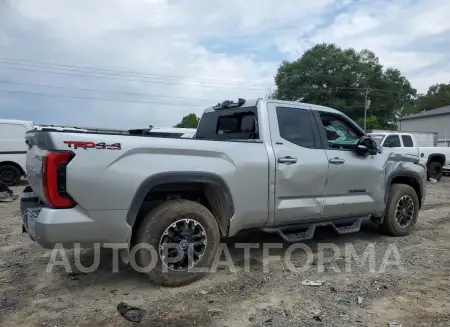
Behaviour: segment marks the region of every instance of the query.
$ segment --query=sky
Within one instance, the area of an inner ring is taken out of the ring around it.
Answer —
[[[173,126],[185,115],[193,112],[200,116],[205,108],[227,99],[265,97],[274,87],[274,75],[283,60],[296,60],[307,49],[320,42],[331,42],[345,48],[370,49],[377,55],[384,66],[398,68],[419,92],[426,92],[430,84],[450,82],[450,1],[422,0],[316,0],[312,1],[290,0],[84,0],[0,0],[0,118],[30,120],[36,123],[78,126],[120,128],[136,128],[150,125],[162,127]]]

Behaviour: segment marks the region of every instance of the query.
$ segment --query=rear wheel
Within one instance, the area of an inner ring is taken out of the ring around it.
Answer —
[[[154,267],[149,271],[145,271],[151,280],[160,285],[167,286],[179,286],[188,284],[201,278],[205,273],[196,268],[208,268],[212,265],[220,243],[220,234],[217,222],[212,213],[205,206],[193,201],[179,199],[164,202],[148,213],[138,227],[135,242],[135,246],[149,245],[154,251],[143,249],[137,251],[135,256],[136,262],[140,267]]]
[[[9,186],[12,186],[18,184],[20,180],[21,176],[20,170],[15,167],[10,165],[2,165],[4,166],[0,166],[0,180],[5,184]]]
[[[389,197],[387,205],[386,212],[383,222],[380,226],[383,232],[393,236],[404,236],[410,234],[416,224],[419,211],[419,202],[418,197],[415,191],[411,186],[404,184],[393,184],[390,188]]]
[[[438,182],[442,177],[444,172],[442,164],[441,164],[438,162],[432,162],[430,163],[429,163],[427,168],[429,177],[437,180]]]

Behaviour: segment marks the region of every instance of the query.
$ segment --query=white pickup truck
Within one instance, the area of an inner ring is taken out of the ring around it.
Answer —
[[[450,171],[450,148],[444,147],[420,147],[412,133],[402,132],[385,132],[368,133],[384,151],[406,154],[412,154],[419,157],[421,163],[426,164],[428,178],[433,178],[437,180],[440,180],[444,173]]]

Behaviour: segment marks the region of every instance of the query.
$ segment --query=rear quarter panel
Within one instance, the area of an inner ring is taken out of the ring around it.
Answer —
[[[423,157],[421,156],[423,160],[426,164],[430,155],[437,154],[441,154],[445,156],[445,165],[449,165],[450,163],[450,148],[448,147],[419,147],[419,151],[422,155],[423,152]]]
[[[69,133],[52,133],[54,142],[58,149],[69,149],[65,141],[75,141],[104,142],[108,144],[121,143],[121,150],[89,149],[71,149],[76,155],[67,167],[67,189],[72,198],[83,208],[89,211],[102,210],[128,210],[141,183],[150,176],[166,172],[208,172],[220,176],[229,187],[234,202],[235,214],[232,219],[246,219],[243,228],[264,225],[268,218],[269,185],[269,161],[265,143],[211,141],[192,139],[178,139],[109,135],[104,135]]]

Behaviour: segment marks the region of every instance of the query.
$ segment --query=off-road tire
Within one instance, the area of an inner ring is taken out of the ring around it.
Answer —
[[[197,221],[203,226],[207,237],[207,242],[205,251],[203,256],[195,266],[195,268],[210,268],[213,263],[220,244],[220,231],[216,220],[213,214],[205,207],[197,202],[181,199],[164,201],[149,212],[140,223],[136,232],[135,245],[142,243],[146,243],[155,249],[156,258],[152,260],[157,260],[156,264],[151,262],[152,258],[150,253],[147,249],[138,250],[135,256],[135,260],[138,266],[145,267],[153,266],[155,267],[146,273],[153,282],[159,285],[172,287],[186,285],[202,278],[205,274],[204,272],[182,271],[174,271],[167,268],[162,261],[159,252],[159,243],[164,232],[171,224],[181,219],[189,218]]]
[[[21,176],[20,170],[17,168],[11,165],[4,165],[0,166],[0,181],[1,181],[8,186],[11,186],[16,185],[20,182]],[[11,177],[6,180],[5,181],[2,177],[3,174],[7,174]]]
[[[433,178],[437,180],[438,181],[441,179],[444,173],[443,166],[438,162],[431,162],[430,164],[429,162],[427,169],[429,178]]]
[[[414,228],[416,224],[418,216],[419,210],[419,203],[418,196],[414,189],[410,186],[406,184],[393,184],[390,188],[386,210],[385,215],[383,222],[380,226],[382,232],[392,236],[405,236],[410,234]],[[411,220],[408,225],[404,227],[400,226],[397,221],[396,212],[396,208],[399,201],[405,195],[409,196],[413,200],[414,208],[413,215]]]

